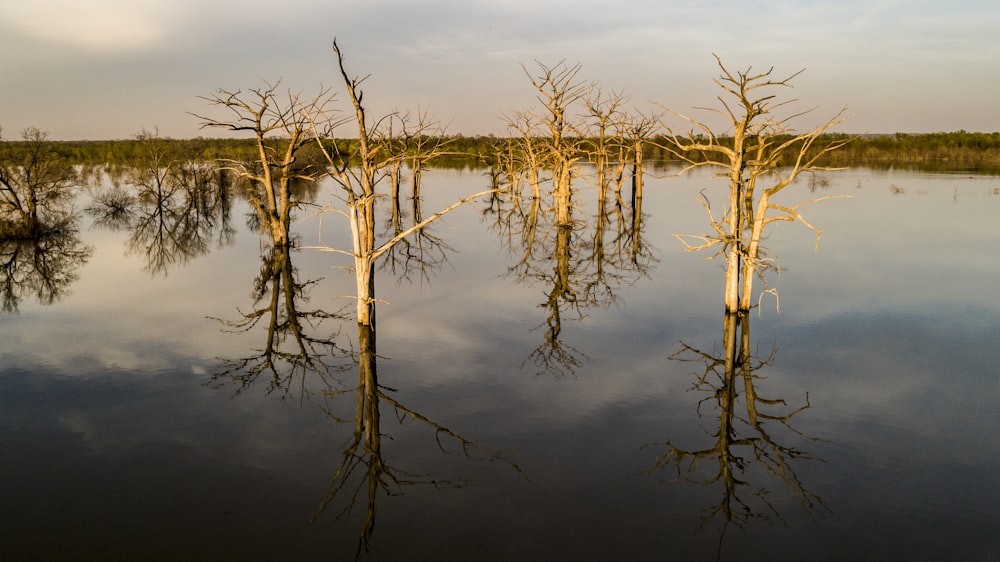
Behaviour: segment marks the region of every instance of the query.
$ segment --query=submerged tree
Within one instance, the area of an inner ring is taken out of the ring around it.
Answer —
[[[492,199],[484,213],[513,258],[508,272],[516,281],[545,287],[544,300],[538,305],[545,310],[545,321],[537,327],[543,341],[528,357],[540,371],[558,375],[573,374],[587,356],[566,342],[563,334],[564,320],[583,320],[589,307],[605,307],[619,302],[617,290],[644,274],[651,258],[641,240],[641,210],[633,203],[634,221],[618,220],[613,236],[604,236],[616,218],[624,219],[624,204],[614,207],[608,206],[610,175],[618,194],[633,142],[625,136],[633,120],[622,110],[627,98],[619,93],[604,94],[596,85],[578,79],[580,65],[567,66],[563,61],[551,66],[538,62],[535,74],[524,68],[538,100],[537,107],[504,115],[511,136],[498,146],[493,161],[503,177],[507,178],[506,188]],[[580,214],[579,184],[592,174],[597,188],[596,216],[591,221]],[[530,194],[521,195],[525,180],[530,188]]]
[[[761,277],[774,261],[767,258],[761,244],[766,226],[777,221],[799,221],[816,233],[818,243],[821,232],[799,213],[802,207],[828,197],[815,198],[792,205],[783,205],[774,201],[774,197],[805,173],[832,169],[820,164],[822,157],[848,143],[848,137],[830,139],[822,134],[845,120],[843,109],[823,123],[804,133],[796,133],[790,123],[805,112],[780,117],[778,110],[795,100],[778,101],[776,94],[766,93],[775,88],[791,87],[791,82],[802,70],[780,80],[772,77],[773,68],[765,72],[742,71],[730,72],[716,55],[717,63],[722,73],[715,81],[727,94],[718,98],[722,108],[708,110],[723,117],[731,136],[718,135],[705,123],[668,109],[694,128],[684,135],[667,126],[666,151],[688,164],[683,171],[705,166],[714,169],[729,183],[729,196],[721,217],[714,216],[707,198],[704,204],[714,233],[701,235],[677,235],[690,251],[713,248],[726,259],[725,305],[728,312],[746,311],[752,307],[752,287],[754,274]]]
[[[374,326],[376,297],[375,283],[376,261],[397,244],[442,216],[468,202],[492,192],[488,190],[464,198],[400,231],[383,241],[377,241],[378,227],[376,212],[377,187],[392,172],[394,163],[400,160],[425,162],[441,152],[435,143],[425,147],[423,154],[415,154],[409,150],[399,150],[389,130],[405,130],[408,118],[395,112],[371,122],[366,114],[360,87],[365,78],[352,77],[346,70],[344,54],[334,40],[333,49],[341,78],[353,109],[352,115],[343,119],[333,119],[323,113],[311,110],[312,134],[327,163],[327,174],[336,184],[343,207],[331,205],[323,209],[323,213],[335,213],[347,216],[352,245],[350,251],[323,245],[317,249],[346,255],[352,257],[357,291],[357,309],[356,316],[359,326]],[[345,151],[338,142],[337,128],[342,125],[354,125],[358,139],[352,150]],[[430,131],[418,130],[406,135],[421,137]],[[417,129],[427,126],[428,120],[420,118]]]
[[[290,91],[279,93],[279,83],[268,84],[263,88],[250,89],[248,93],[219,89],[215,95],[203,98],[212,105],[223,108],[228,114],[228,118],[205,117],[194,114],[201,119],[203,128],[214,128],[253,134],[257,155],[253,162],[227,161],[228,167],[248,182],[247,196],[260,219],[260,227],[270,231],[272,239],[287,243],[282,237],[287,233],[284,224],[288,222],[293,208],[302,203],[295,196],[293,188],[297,182],[313,182],[324,173],[321,159],[309,158],[309,150],[315,143],[312,124],[318,120],[328,119],[330,115],[329,107],[334,97],[325,88],[308,100]]]
[[[34,230],[50,226],[72,215],[67,206],[73,199],[72,188],[75,184],[76,174],[70,162],[56,152],[46,133],[34,127],[29,127],[22,132],[22,141],[17,143],[0,142],[0,234],[7,236],[16,235],[30,235]]]
[[[581,157],[578,144],[579,131],[571,118],[570,111],[574,104],[583,99],[592,85],[576,79],[581,65],[567,66],[562,62],[550,67],[539,62],[537,76],[525,71],[537,93],[537,98],[543,107],[535,116],[544,134],[538,138],[544,154],[544,164],[551,170],[552,176],[551,182],[552,194],[555,201],[556,221],[559,226],[568,227],[572,222],[570,206],[572,195],[571,181],[575,166]]]

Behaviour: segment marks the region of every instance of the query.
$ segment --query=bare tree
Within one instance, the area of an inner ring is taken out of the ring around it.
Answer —
[[[328,206],[321,212],[342,214],[348,218],[353,248],[347,250],[324,246],[315,249],[348,255],[353,258],[357,292],[357,321],[360,326],[375,326],[375,262],[397,243],[449,212],[468,202],[492,191],[487,190],[462,199],[399,232],[383,242],[377,241],[376,201],[378,185],[392,169],[393,163],[401,159],[411,161],[415,158],[424,161],[440,150],[435,144],[428,147],[425,154],[393,153],[393,136],[386,133],[396,125],[398,131],[406,121],[396,112],[369,123],[363,103],[363,94],[360,87],[365,78],[352,77],[346,70],[344,55],[335,40],[333,46],[340,74],[353,109],[353,115],[344,119],[332,120],[324,112],[316,112],[316,105],[302,109],[311,117],[312,135],[327,161],[329,175],[337,185],[344,207]],[[356,149],[346,154],[338,145],[336,130],[338,126],[352,124],[356,127],[357,138]],[[417,130],[410,134],[418,136],[428,134],[428,130]],[[421,119],[418,124],[426,124],[427,120]]]
[[[588,154],[596,169],[596,180],[600,200],[606,196],[608,167],[612,159],[612,153],[618,148],[618,156],[622,154],[622,138],[621,134],[628,117],[622,110],[622,106],[627,102],[627,96],[616,91],[606,95],[599,87],[593,86],[582,100],[586,108],[590,127],[588,133]],[[624,164],[624,158],[619,157],[616,163],[620,166]]]
[[[722,117],[732,132],[732,137],[719,136],[702,122],[670,110],[693,128],[684,135],[667,126],[666,150],[687,164],[682,173],[694,168],[705,167],[716,169],[729,183],[728,203],[721,217],[714,215],[706,198],[705,205],[714,234],[677,236],[690,251],[716,247],[727,261],[725,299],[726,311],[749,310],[752,304],[753,275],[761,276],[770,262],[764,259],[761,241],[766,226],[777,221],[799,221],[817,234],[817,246],[821,231],[808,222],[799,212],[802,207],[829,197],[816,198],[793,205],[780,205],[772,199],[804,173],[832,169],[818,164],[822,156],[841,147],[852,139],[840,138],[824,142],[823,133],[846,120],[843,109],[823,123],[804,133],[795,133],[791,121],[809,111],[780,116],[777,110],[796,100],[777,101],[777,95],[765,93],[774,88],[791,87],[791,82],[802,70],[780,80],[772,77],[773,68],[756,74],[751,68],[733,73],[715,56],[722,75],[714,80],[727,95],[718,97],[721,108],[708,110]]]
[[[541,171],[544,164],[544,160],[540,137],[539,121],[531,112],[519,111],[504,117],[507,123],[509,135],[502,152],[498,152],[498,158],[502,168],[508,177],[509,187],[515,191],[520,189],[524,175],[535,199],[541,198]]]
[[[256,161],[251,163],[230,161],[228,167],[250,182],[248,197],[261,219],[261,227],[270,230],[273,238],[283,244],[289,241],[279,238],[287,232],[282,224],[288,221],[292,208],[300,203],[293,198],[292,188],[295,181],[312,182],[325,171],[303,158],[304,148],[315,145],[312,122],[328,118],[333,97],[325,88],[309,100],[304,100],[301,95],[292,92],[278,93],[279,83],[266,83],[266,87],[250,89],[248,93],[220,89],[214,95],[203,98],[210,104],[224,109],[229,118],[204,117],[194,114],[201,119],[203,128],[216,128],[237,132],[250,132],[254,137],[258,154]]]
[[[536,61],[539,73],[532,75],[527,68],[523,68],[537,93],[537,98],[543,108],[534,116],[546,135],[540,138],[547,165],[552,171],[552,191],[555,202],[557,225],[567,225],[571,224],[570,205],[572,194],[571,182],[574,166],[581,157],[578,150],[579,130],[571,120],[570,109],[589,92],[593,85],[576,79],[582,65],[567,66],[563,60],[552,67]]]

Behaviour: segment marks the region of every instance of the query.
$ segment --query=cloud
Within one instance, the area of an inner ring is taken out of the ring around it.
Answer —
[[[60,1],[12,2],[0,7],[0,17],[22,34],[39,41],[100,52],[130,50],[150,48],[160,44],[168,37],[171,24],[175,19],[175,11],[170,2],[137,2],[133,0],[97,0],[88,2]]]

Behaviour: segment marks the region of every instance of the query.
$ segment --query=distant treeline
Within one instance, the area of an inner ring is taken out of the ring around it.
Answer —
[[[964,131],[923,134],[858,135],[841,148],[823,155],[819,162],[822,165],[837,167],[870,167],[874,168],[897,167],[930,171],[972,171],[1000,173],[1000,132],[988,133],[972,133]],[[669,145],[664,137],[654,137],[644,150],[647,160],[671,160],[671,154],[663,147]],[[853,135],[839,134],[827,134],[821,136],[813,146],[817,150],[833,141],[850,139]],[[717,139],[720,144],[730,143],[731,139]],[[773,139],[776,143],[782,142],[782,137],[778,136]]]
[[[958,131],[923,134],[862,135],[857,137],[843,148],[828,155],[824,164],[833,166],[902,167],[929,170],[950,170],[1000,172],[1000,132],[984,133]],[[127,139],[96,141],[52,141],[52,147],[59,155],[76,164],[100,166],[128,165],[149,151],[148,140]],[[252,161],[258,157],[253,139],[232,139],[210,138],[178,139],[157,138],[152,142],[161,143],[175,158],[202,161],[225,160]],[[492,136],[469,136],[455,135],[445,137],[440,155],[427,164],[438,167],[461,168],[477,168],[490,165],[494,156],[510,139]],[[670,145],[665,136],[651,136],[643,145],[645,162],[667,164],[676,160],[666,147]],[[356,141],[347,139],[338,141],[344,154],[352,154]],[[821,142],[845,138],[849,135],[831,134],[821,138]],[[3,141],[15,152],[21,141]],[[588,145],[587,139],[579,139],[582,152]],[[729,139],[721,138],[717,142],[726,143]]]
[[[954,132],[944,132],[921,134],[863,135],[841,149],[830,154],[830,164],[838,166],[859,166],[876,167],[897,166],[932,171],[959,170],[967,171],[1000,172],[1000,132],[986,133],[960,131]]]

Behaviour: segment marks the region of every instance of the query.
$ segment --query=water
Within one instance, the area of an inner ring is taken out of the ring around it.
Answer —
[[[987,560],[1000,558],[1000,378],[994,357],[1000,334],[999,180],[995,177],[853,169],[825,174],[828,185],[790,189],[784,202],[847,194],[803,208],[804,215],[823,232],[817,252],[814,234],[799,224],[778,223],[767,242],[783,268],[749,319],[758,427],[748,423],[744,377],[734,380],[734,439],[715,452],[727,386],[716,361],[724,354],[723,270],[703,253],[685,253],[673,234],[706,232],[707,220],[697,194],[702,187],[718,205],[722,187],[706,176],[647,178],[639,254],[632,260],[628,201],[619,220],[610,199],[602,268],[594,258],[596,190],[581,181],[574,214],[580,226],[570,237],[570,294],[559,285],[556,230],[539,228],[537,251],[523,265],[524,247],[482,202],[456,210],[430,232],[447,246],[441,254],[427,238],[422,254],[447,261],[433,271],[408,270],[411,281],[398,282],[404,261],[378,275],[378,381],[380,385],[380,455],[345,456],[353,442],[359,372],[349,357],[358,344],[354,322],[315,317],[301,324],[325,370],[278,359],[276,367],[244,385],[219,375],[266,350],[266,319],[244,330],[230,325],[271,302],[268,290],[256,304],[251,294],[269,245],[244,225],[246,206],[238,200],[230,214],[231,235],[203,224],[200,252],[175,251],[162,267],[131,232],[81,221],[78,244],[92,249],[51,305],[25,290],[0,327],[0,559],[401,560],[775,560]],[[297,311],[350,312],[353,278],[339,255],[301,249],[290,256],[299,282],[315,280]],[[424,176],[423,216],[487,184],[480,171],[434,170]],[[306,244],[344,245],[343,219],[301,212],[293,228]],[[669,453],[707,451],[693,469]]]

